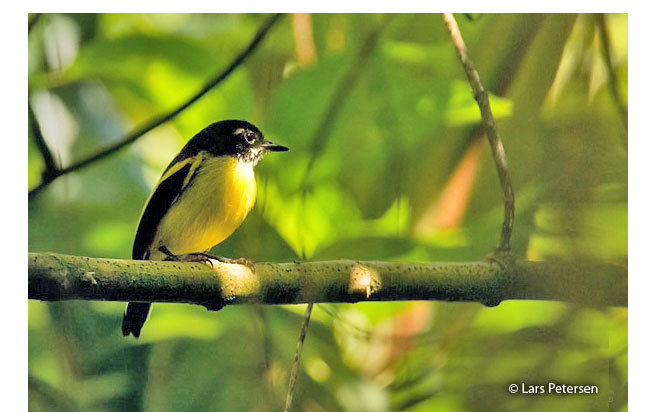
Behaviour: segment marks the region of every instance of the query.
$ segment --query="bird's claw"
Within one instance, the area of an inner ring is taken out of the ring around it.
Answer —
[[[242,257],[238,258],[216,257],[217,260],[223,263],[232,264],[237,264],[247,266],[254,274],[255,272],[255,263],[251,260],[247,258]]]
[[[235,259],[226,257],[219,256],[215,256],[204,253],[188,253],[190,254],[185,254],[178,257],[179,261],[190,262],[210,263],[213,267],[213,260],[216,260],[222,263],[231,264],[237,264],[246,266],[253,272],[255,272],[255,264],[252,260],[243,257]]]
[[[180,260],[186,262],[190,262],[207,263],[213,266],[212,260],[219,260],[219,257],[217,257],[203,253],[188,253],[180,256]]]

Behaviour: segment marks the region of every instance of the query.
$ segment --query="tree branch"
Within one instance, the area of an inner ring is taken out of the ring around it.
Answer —
[[[45,166],[45,168],[42,173],[42,179],[47,180],[52,175],[58,173],[58,168],[50,150],[47,145],[44,138],[39,124],[33,111],[32,107],[28,103],[28,118],[33,137],[37,147],[42,156]]]
[[[511,236],[514,223],[514,195],[511,180],[508,169],[504,148],[493,117],[487,93],[482,84],[478,73],[468,55],[466,46],[456,21],[451,13],[443,13],[443,17],[460,60],[463,66],[470,85],[481,112],[482,122],[490,144],[503,191],[504,205],[504,220],[502,228],[500,242],[497,249],[498,252],[509,252]]]
[[[87,300],[177,302],[198,304],[216,310],[227,304],[286,304],[338,302],[416,300],[470,301],[494,306],[505,300],[517,299],[566,301],[594,305],[627,306],[627,267],[580,262],[517,261],[508,266],[490,262],[422,263],[402,263],[346,260],[299,263],[257,263],[254,272],[247,266],[212,261],[212,265],[199,263],[117,260],[44,253],[30,253],[28,257],[28,298],[51,301],[80,299]]]
[[[137,127],[117,142],[87,157],[59,170],[45,179],[36,187],[29,191],[29,198],[31,199],[45,187],[57,178],[65,174],[75,171],[116,152],[126,146],[132,143],[150,131],[172,119],[201,98],[209,91],[217,86],[223,81],[250,56],[259,45],[271,28],[280,18],[283,14],[276,14],[263,24],[247,47],[241,52],[236,57],[227,68],[217,74],[211,79],[198,91],[187,100],[171,111],[164,113],[145,123]]]

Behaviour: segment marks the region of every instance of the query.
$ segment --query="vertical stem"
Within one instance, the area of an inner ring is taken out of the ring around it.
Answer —
[[[482,84],[478,73],[468,55],[466,46],[456,21],[451,13],[443,13],[443,19],[446,24],[459,58],[463,66],[470,85],[473,91],[474,97],[481,111],[482,123],[489,141],[503,191],[504,205],[504,220],[501,233],[500,242],[497,249],[500,252],[508,252],[510,248],[510,243],[514,220],[514,195],[511,180],[508,169],[505,151],[493,117],[487,93]]]
[[[294,360],[289,380],[286,402],[284,411],[289,412],[291,408],[293,399],[294,391],[296,383],[302,350],[310,320],[311,314],[314,303],[308,303],[304,316],[303,324],[302,324],[300,336],[297,343]]]

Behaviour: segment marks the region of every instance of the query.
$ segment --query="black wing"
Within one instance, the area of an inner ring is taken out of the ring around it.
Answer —
[[[137,260],[145,260],[149,258],[149,247],[154,238],[159,224],[161,220],[175,201],[189,184],[191,179],[186,180],[193,166],[194,162],[188,161],[185,165],[175,172],[166,177],[164,176],[157,186],[148,203],[142,215],[137,231],[133,247],[132,255],[132,259]],[[198,168],[194,168],[195,173]]]

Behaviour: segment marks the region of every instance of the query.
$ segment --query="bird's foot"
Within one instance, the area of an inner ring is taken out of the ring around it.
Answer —
[[[214,258],[223,263],[233,264],[237,264],[247,266],[254,274],[255,272],[255,263],[251,260],[247,258],[242,257],[238,258],[216,257]]]
[[[212,260],[220,260],[220,258],[215,256],[210,255],[205,253],[189,253],[181,256],[180,259],[185,262],[191,262],[208,263],[212,266],[213,265]]]
[[[165,246],[161,246],[158,250],[166,255],[165,261],[181,261],[180,257],[174,254]]]
[[[235,259],[226,257],[212,255],[204,253],[191,253],[180,256],[180,260],[188,262],[193,262],[210,263],[212,266],[212,260],[216,260],[222,263],[231,264],[235,264],[244,265],[248,267],[253,272],[255,272],[255,263],[249,259],[243,257]]]

